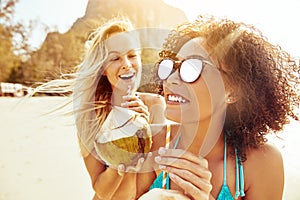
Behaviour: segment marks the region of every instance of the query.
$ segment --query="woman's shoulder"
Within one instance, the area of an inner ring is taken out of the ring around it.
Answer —
[[[253,196],[254,198],[259,197],[273,197],[268,199],[276,199],[282,195],[284,182],[284,176],[283,159],[280,150],[274,145],[268,142],[258,148],[249,150],[247,154],[247,159],[244,163],[245,184],[248,195],[246,196]]]
[[[253,165],[252,164],[257,166],[257,163],[267,164],[268,163],[281,163],[283,159],[280,151],[275,145],[269,142],[266,142],[266,143],[262,145],[255,149],[252,149],[247,152],[247,160],[246,162],[251,165]]]

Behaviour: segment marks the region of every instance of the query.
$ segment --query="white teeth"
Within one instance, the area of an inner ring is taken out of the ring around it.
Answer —
[[[168,95],[168,101],[170,101],[182,103],[186,103],[186,100],[181,97],[182,96]]]
[[[135,73],[128,73],[130,74],[125,74],[119,76],[122,78],[129,78],[135,75],[133,74]]]

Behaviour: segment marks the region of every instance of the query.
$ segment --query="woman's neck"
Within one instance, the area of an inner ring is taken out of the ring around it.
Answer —
[[[182,124],[181,130],[182,134],[182,136],[179,144],[179,148],[188,150],[190,152],[196,155],[199,155],[208,158],[213,157],[217,155],[222,155],[224,144],[223,134],[222,129],[210,129],[210,126],[212,126],[210,119],[208,119],[200,122],[194,123]]]

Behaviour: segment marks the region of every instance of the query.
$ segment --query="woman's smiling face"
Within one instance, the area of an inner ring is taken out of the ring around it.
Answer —
[[[224,106],[225,98],[225,92],[223,82],[219,70],[212,64],[207,64],[206,61],[209,63],[213,63],[210,59],[207,52],[201,45],[201,38],[197,38],[190,40],[185,44],[184,44],[177,55],[177,60],[183,60],[191,58],[198,58],[204,60],[203,69],[198,79],[192,83],[187,83],[181,80],[178,69],[167,78],[164,82],[164,92],[167,104],[166,113],[166,117],[171,120],[181,123],[191,123],[206,120],[211,118],[216,109],[220,108],[221,105]]]
[[[128,90],[129,85],[132,89],[136,89],[139,85],[141,77],[141,60],[139,48],[140,48],[138,39],[136,37],[132,32],[126,32],[122,33],[113,34],[105,43],[108,52],[108,56],[104,64],[105,69],[104,73],[107,77],[113,89],[118,89],[124,91]]]

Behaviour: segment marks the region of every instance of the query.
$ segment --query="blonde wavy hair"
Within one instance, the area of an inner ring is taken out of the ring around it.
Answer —
[[[107,59],[108,53],[104,43],[112,34],[117,33],[132,31],[133,27],[132,23],[126,18],[114,18],[104,24],[91,34],[90,39],[86,44],[87,45],[87,49],[84,60],[78,67],[76,79],[73,92],[75,117],[78,134],[79,143],[80,143],[83,156],[85,156],[93,150],[94,139],[96,134],[100,129],[110,110],[110,103],[112,91],[111,85],[106,76],[102,76],[104,71],[103,64],[106,59]]]
[[[71,114],[74,114],[78,138],[82,155],[85,157],[92,151],[96,134],[100,129],[110,110],[110,103],[112,91],[111,85],[108,80],[107,77],[102,75],[104,71],[103,63],[104,63],[108,56],[108,52],[105,45],[105,42],[112,34],[126,32],[134,30],[132,23],[128,18],[122,16],[118,16],[107,21],[100,26],[93,32],[90,35],[85,45],[86,49],[83,60],[76,68],[76,72],[72,74],[63,74],[60,79],[53,80],[42,84],[36,88],[30,95],[40,92],[55,93],[73,93],[65,104],[60,107],[60,108],[73,102],[74,106]]]

